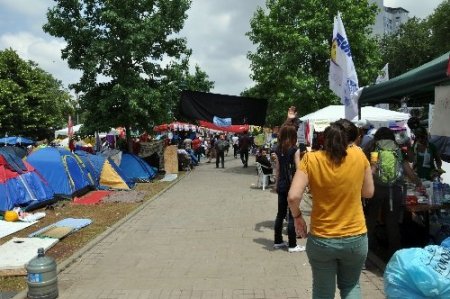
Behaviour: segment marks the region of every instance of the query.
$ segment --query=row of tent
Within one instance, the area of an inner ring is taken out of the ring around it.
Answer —
[[[121,157],[106,156],[99,153],[95,155],[82,151],[71,152],[63,148],[50,147],[42,148],[33,152],[24,160],[17,156],[13,147],[0,147],[0,211],[10,210],[15,207],[20,206],[29,211],[53,202],[60,198],[71,198],[82,195],[91,190],[99,189],[128,190],[132,189],[137,182],[151,181],[157,174],[156,168],[152,167],[139,157],[130,153],[117,152]]]

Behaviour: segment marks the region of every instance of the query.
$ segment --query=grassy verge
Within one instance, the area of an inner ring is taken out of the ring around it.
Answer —
[[[119,202],[111,203],[102,203],[94,205],[76,205],[68,201],[61,201],[49,207],[32,212],[37,212],[42,211],[46,213],[45,217],[41,219],[35,224],[21,231],[0,239],[0,245],[8,241],[14,237],[26,237],[39,229],[47,226],[65,218],[88,218],[92,220],[92,224],[62,239],[58,243],[48,250],[46,254],[54,258],[58,264],[60,263],[82,248],[89,242],[105,231],[123,218],[127,216],[146,201],[151,199],[160,192],[169,187],[170,182],[155,181],[150,183],[142,183],[137,185],[135,190],[145,193],[143,201],[128,203]],[[26,276],[0,276],[0,291],[4,292],[8,291],[15,292],[19,292],[27,288]]]

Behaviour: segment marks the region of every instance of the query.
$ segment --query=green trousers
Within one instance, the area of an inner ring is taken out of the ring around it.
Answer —
[[[313,299],[335,299],[336,283],[340,291],[340,295],[342,299],[361,299],[361,292],[359,282],[360,275],[368,253],[368,239],[366,234],[340,238],[323,238],[309,235],[307,240],[306,249],[307,255],[312,269],[313,281]]]

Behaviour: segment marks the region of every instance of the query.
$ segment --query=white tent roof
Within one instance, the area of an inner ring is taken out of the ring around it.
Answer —
[[[55,138],[57,138],[57,136],[68,136],[68,129],[67,127],[59,130],[57,130],[55,132]],[[75,133],[79,131],[82,125],[83,124],[81,124],[73,126],[73,132]]]
[[[361,107],[361,120],[365,120],[369,122],[375,122],[398,121],[404,121],[410,118],[409,114],[384,109],[370,106]],[[314,112],[306,115],[300,118],[301,121],[312,120],[314,121],[319,120],[335,121],[345,117],[345,109],[344,105],[331,105],[329,106]],[[356,117],[351,121],[358,121],[358,117]]]

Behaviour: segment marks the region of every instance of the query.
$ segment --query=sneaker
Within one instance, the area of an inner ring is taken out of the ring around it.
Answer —
[[[306,248],[304,246],[298,245],[296,247],[290,248],[288,250],[289,253],[298,252],[302,252],[306,250]]]
[[[287,247],[287,244],[283,242],[284,243],[275,243],[273,246],[273,248],[278,249],[282,248]]]

